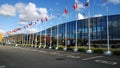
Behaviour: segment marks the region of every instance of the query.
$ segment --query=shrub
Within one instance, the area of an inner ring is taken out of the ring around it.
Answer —
[[[53,46],[52,49],[55,49],[57,47]]]
[[[93,53],[103,54],[104,53],[104,49],[93,49]]]
[[[86,52],[86,48],[78,48],[78,51],[81,52]]]
[[[59,50],[63,50],[63,47],[59,47]]]
[[[120,50],[116,50],[112,51],[113,55],[117,55],[120,56]]]
[[[46,46],[46,49],[50,48],[48,47],[50,46]]]
[[[69,51],[73,51],[73,48],[69,47],[66,49]]]

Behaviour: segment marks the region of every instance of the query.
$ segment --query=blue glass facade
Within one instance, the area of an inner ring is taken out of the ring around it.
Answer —
[[[95,42],[100,41],[97,43],[106,43],[107,34],[106,21],[107,21],[106,16],[101,16],[103,17],[96,17],[90,18],[90,30],[91,42]],[[109,23],[109,33],[110,43],[119,43],[120,41],[120,15],[110,15],[109,17],[108,15]],[[69,22],[61,24],[58,25],[58,32],[59,42],[61,41],[59,40],[64,40],[65,38],[65,33],[68,33],[67,34],[67,39],[71,40],[75,40],[76,34],[76,21],[72,21],[70,22]],[[88,37],[88,19],[85,19],[81,20],[77,20],[77,38],[79,43],[79,39],[86,41],[85,40],[87,41]],[[56,39],[57,37],[57,26],[54,26],[52,27],[47,29],[47,37],[50,37],[51,35],[51,28],[52,28],[52,38]],[[40,34],[43,34],[40,36],[45,36],[45,30],[44,30],[40,32],[42,33]],[[66,32],[65,28],[66,24],[67,24],[67,32]]]

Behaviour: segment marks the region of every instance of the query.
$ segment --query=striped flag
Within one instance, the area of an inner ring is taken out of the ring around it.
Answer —
[[[74,10],[76,10],[78,7],[78,1],[77,3],[73,5]]]
[[[65,7],[64,12],[66,14],[68,14],[68,11]]]

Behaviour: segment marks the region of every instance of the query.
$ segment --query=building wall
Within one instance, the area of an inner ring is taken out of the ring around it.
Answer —
[[[106,43],[107,41],[106,42],[107,34],[106,22],[107,22],[106,16],[101,16],[103,17],[98,17],[90,18],[90,31],[91,41],[103,41],[103,43]],[[109,34],[110,40],[113,40],[109,42],[111,43],[114,43],[115,40],[120,41],[120,15],[110,15],[112,16],[108,16],[109,22]],[[76,32],[76,21],[73,21],[69,22],[61,24],[58,25],[58,32],[59,38],[64,40],[65,38],[65,33],[67,33],[67,37],[67,39],[71,39],[74,40],[76,35],[75,30]],[[81,20],[77,20],[77,38],[79,39],[86,40],[87,42],[88,36],[88,19],[85,19]],[[52,37],[57,38],[57,26],[53,26],[52,29]],[[47,31],[47,36],[50,36],[51,32],[50,34],[50,29],[52,28],[48,28]],[[42,31],[42,36],[44,36],[45,32],[45,30]],[[66,24],[67,26],[67,32],[66,31]],[[118,43],[120,42],[115,42]]]
[[[108,43],[107,42],[106,37],[107,39],[107,35],[106,20],[106,16],[101,16],[103,17],[98,17],[90,18],[90,29],[91,43],[104,44]],[[61,44],[65,39],[65,33],[67,36],[67,40],[71,40],[69,41],[73,42],[75,41],[76,33],[76,21],[72,21],[70,22],[69,22],[61,24],[58,25],[58,30],[59,44]],[[120,14],[118,15],[112,15],[108,16],[109,22],[109,32],[110,44],[120,44]],[[77,20],[77,36],[78,44],[81,43],[81,42],[86,44],[88,40],[88,19],[84,19],[82,20]],[[46,30],[47,34],[46,33],[47,37],[46,35],[47,39],[47,42],[49,45],[51,36],[52,38],[52,41],[56,42],[57,38],[57,26],[52,26],[54,27],[49,28]],[[40,37],[40,33],[41,33],[41,40],[44,44],[45,36],[45,30],[42,31],[37,33],[35,36],[37,35],[39,37]],[[27,40],[27,35],[22,35],[24,40]],[[35,41],[35,37],[32,39],[29,38],[30,34],[28,37],[30,41],[31,40],[30,43],[33,39]],[[51,35],[51,28],[52,30],[52,36]],[[67,27],[67,32],[66,29],[66,25]],[[15,36],[12,37],[15,38]],[[40,39],[38,39],[38,40],[39,41]]]

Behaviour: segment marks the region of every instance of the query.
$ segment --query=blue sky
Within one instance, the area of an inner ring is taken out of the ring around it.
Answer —
[[[0,0],[0,32],[4,32],[13,30],[14,29],[25,25],[26,24],[30,23],[31,21],[35,21],[42,18],[48,17],[50,19],[47,22],[45,21],[42,23],[36,25],[32,28],[28,29],[29,30],[38,31],[40,30],[40,26],[42,29],[46,29],[45,24],[47,25],[47,28],[51,26],[50,22],[51,24],[52,22],[52,26],[57,24],[58,23],[64,23],[64,22],[76,20],[76,15],[78,18],[79,19],[83,19],[88,17],[88,12],[89,8],[84,6],[87,0]],[[104,0],[90,0],[90,7],[91,17],[98,16],[102,16],[106,15]],[[108,14],[111,15],[120,14],[120,0],[108,0],[107,5],[109,7],[109,11]],[[75,3],[76,2],[80,3],[77,5],[79,6],[77,10],[78,11],[74,11],[73,7],[72,7]],[[68,17],[67,19],[65,13],[64,15],[64,10],[65,6],[68,10],[68,14],[67,17]],[[58,12],[59,10],[60,16],[58,19],[56,16]],[[22,9],[21,7],[22,5]]]

